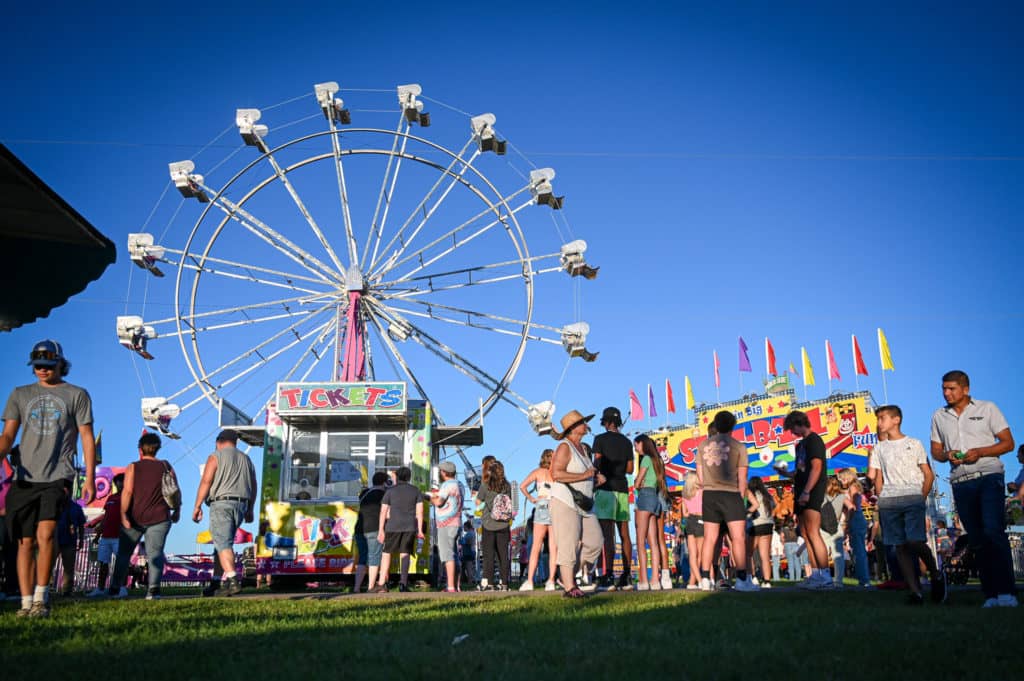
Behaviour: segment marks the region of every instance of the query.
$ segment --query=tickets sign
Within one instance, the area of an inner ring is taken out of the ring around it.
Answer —
[[[289,416],[307,414],[330,415],[343,414],[348,415],[365,414],[369,415],[402,414],[406,411],[407,403],[406,383],[400,382],[377,382],[343,383],[334,382],[330,383],[278,383],[276,397],[278,415]]]
[[[813,431],[822,437],[826,445],[828,471],[849,467],[865,472],[870,451],[877,442],[873,400],[868,392],[834,395],[826,399],[797,404],[792,389],[779,394],[761,396],[695,409],[696,423],[671,430],[648,433],[658,446],[666,463],[666,477],[670,487],[680,485],[687,472],[695,470],[698,447],[707,436],[707,427],[719,410],[729,410],[737,417],[737,424],[732,436],[748,448],[749,475],[775,481],[779,476],[774,467],[781,461],[791,473],[794,467],[796,438],[782,427],[786,417],[793,409],[807,413]]]

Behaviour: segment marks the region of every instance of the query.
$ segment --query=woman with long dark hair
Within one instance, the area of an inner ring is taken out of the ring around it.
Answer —
[[[761,477],[753,475],[748,482],[747,496],[749,503],[748,512],[751,522],[747,529],[748,539],[748,565],[753,567],[752,559],[756,552],[760,563],[760,573],[758,577],[761,588],[771,588],[770,575],[770,557],[772,533],[774,522],[772,513],[774,509],[774,502]]]
[[[484,504],[482,516],[482,576],[479,586],[480,590],[494,591],[496,587],[489,582],[494,573],[495,555],[498,561],[500,582],[496,589],[504,591],[508,589],[510,574],[510,557],[509,553],[511,540],[510,525],[511,519],[500,519],[500,507],[506,500],[499,497],[511,498],[511,484],[506,479],[504,465],[498,460],[493,460],[485,471],[484,478],[477,499]],[[499,511],[495,512],[496,503],[500,498]]]
[[[649,436],[641,434],[634,438],[634,449],[640,457],[635,483],[635,494],[636,504],[635,515],[636,541],[639,572],[637,590],[657,590],[661,589],[660,578],[662,556],[657,535],[658,529],[657,520],[663,512],[661,498],[667,494],[664,465],[655,443]],[[645,542],[650,545],[651,555],[652,579],[648,582],[647,561]]]

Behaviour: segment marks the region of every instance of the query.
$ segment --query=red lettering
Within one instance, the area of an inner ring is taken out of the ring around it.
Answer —
[[[322,408],[329,406],[329,402],[327,398],[327,391],[322,388],[317,388],[310,391],[308,401],[311,407]]]
[[[281,396],[287,400],[289,409],[294,409],[300,407],[300,397],[302,390],[299,388],[293,388],[280,391]]]
[[[760,419],[752,423],[753,429],[753,439],[755,447],[762,448],[774,439],[772,430],[770,420],[766,419]]]
[[[821,419],[820,407],[806,412],[811,425],[812,432],[823,436],[828,430],[826,426],[822,424]]]
[[[386,393],[386,389],[371,387],[366,387],[366,406],[371,407],[375,405],[377,398]]]

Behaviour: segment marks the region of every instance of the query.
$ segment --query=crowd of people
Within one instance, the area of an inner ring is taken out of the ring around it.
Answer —
[[[6,472],[0,492],[0,512],[4,519],[0,545],[13,552],[20,597],[19,617],[46,618],[51,613],[50,584],[56,557],[61,556],[64,568],[61,592],[71,591],[74,557],[84,538],[85,517],[72,492],[80,476],[75,464],[80,441],[84,464],[79,500],[88,505],[95,497],[96,442],[93,431],[92,402],[87,390],[64,381],[72,366],[58,341],[45,340],[33,345],[28,358],[37,382],[14,388],[3,411],[4,426],[0,436],[0,452]],[[181,515],[181,492],[172,464],[156,457],[162,445],[159,435],[145,432],[138,442],[138,459],[114,480],[115,491],[105,499],[103,514],[96,520],[100,528],[98,587],[88,595],[121,598],[128,596],[126,585],[132,553],[144,538],[149,566],[146,600],[160,599],[160,586],[165,562],[164,543],[172,525]],[[217,436],[216,448],[206,461],[191,518],[198,523],[204,519],[203,504],[209,507],[209,527],[223,572],[219,595],[235,595],[241,590],[232,543],[239,525],[253,520],[257,491],[254,465],[247,455],[237,449],[238,433],[226,429]],[[11,571],[7,565],[4,578],[10,581]]]
[[[687,589],[750,592],[773,587],[785,556],[789,577],[810,591],[841,587],[849,550],[858,586],[871,586],[869,548],[888,547],[890,582],[903,581],[915,606],[925,601],[921,576],[928,576],[930,601],[946,601],[946,579],[938,559],[951,557],[953,534],[945,527],[938,558],[928,542],[926,502],[935,478],[924,444],[902,432],[903,413],[897,405],[877,408],[879,442],[871,451],[866,478],[847,468],[827,476],[825,445],[804,412],[791,411],[783,426],[797,438],[794,471],[779,467],[778,474],[792,478],[793,508],[783,507],[759,477],[748,477],[748,450],[732,436],[737,421],[732,411],[718,411],[698,449],[696,470],[686,476],[680,495],[669,495],[662,455],[649,435],[624,436],[620,410],[608,406],[599,418],[604,431],[586,443],[592,417],[572,409],[551,432],[557,447],[546,450],[519,488],[534,507],[527,540],[513,555],[511,531],[516,503],[501,460],[485,456],[478,487],[467,492],[450,460],[439,463],[439,482],[426,496],[413,484],[409,467],[374,474],[369,488],[360,493],[356,534],[355,591],[388,592],[392,557],[398,557],[398,591],[409,591],[409,558],[423,548],[426,503],[433,505],[437,558],[447,592],[457,592],[471,579],[483,591],[510,589],[512,555],[526,568],[519,590],[533,590],[536,581],[575,600],[599,589],[648,591],[673,588],[665,523],[676,505],[682,518],[677,534],[677,572],[687,572]],[[58,555],[67,567],[84,536],[84,519],[73,495],[79,442],[85,464],[79,499],[88,504],[95,496],[96,451],[90,394],[64,380],[71,366],[59,343],[46,339],[33,347],[28,360],[37,381],[14,389],[4,409],[0,446],[4,475],[0,487],[0,544],[14,558],[23,617],[48,617],[51,575]],[[967,374],[954,370],[941,378],[946,405],[932,416],[930,460],[951,464],[950,480],[958,516],[979,573],[986,608],[1018,605],[1004,512],[1004,470],[999,458],[1015,446],[1007,422],[994,403],[972,399]],[[124,598],[131,555],[144,538],[149,566],[146,599],[159,599],[166,537],[181,515],[181,493],[172,464],[158,458],[160,436],[146,432],[138,441],[138,458],[119,476],[99,518],[99,581],[89,596]],[[224,429],[205,464],[191,516],[197,524],[207,516],[222,577],[213,595],[233,596],[242,590],[233,545],[237,528],[254,519],[257,490],[253,461],[237,448],[238,433]],[[473,523],[462,518],[469,499],[480,509],[479,548]],[[1018,500],[1024,500],[1024,474],[1009,487]],[[870,529],[864,512],[870,505],[878,510]],[[478,547],[483,560],[479,576],[474,569]],[[68,566],[60,591],[70,590]],[[622,558],[616,575],[617,536]],[[634,540],[638,575],[632,575]],[[634,475],[632,505],[628,475]]]

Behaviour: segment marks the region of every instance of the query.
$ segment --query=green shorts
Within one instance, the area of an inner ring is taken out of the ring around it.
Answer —
[[[594,500],[594,511],[599,520],[606,520],[620,522],[629,522],[629,500],[628,493],[622,492],[615,492],[603,490],[596,490]]]

